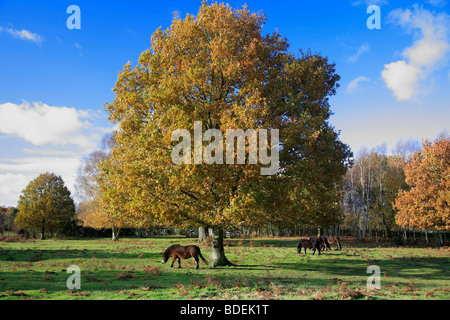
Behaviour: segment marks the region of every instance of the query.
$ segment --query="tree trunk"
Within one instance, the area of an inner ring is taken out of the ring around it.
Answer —
[[[323,231],[321,227],[320,226],[317,230],[317,237],[321,237],[323,235]]]
[[[385,230],[386,228],[387,237],[390,239],[392,239],[392,232],[387,223],[385,222],[384,221]]]
[[[114,241],[118,241],[119,239],[120,228],[117,229],[117,233],[116,230],[116,229],[113,225],[112,230],[112,239],[110,240]]]
[[[223,241],[223,237],[224,233],[222,228],[214,228],[213,231],[213,245],[210,257],[210,264],[212,267],[221,266],[232,266],[233,264],[226,258],[224,250]]]
[[[201,242],[206,241],[208,236],[207,235],[207,228],[204,226],[200,226],[198,229],[199,233],[198,242]]]
[[[43,219],[42,222],[41,236],[41,240],[44,240],[45,238],[45,219]]]
[[[441,246],[445,245],[444,244],[442,236],[441,231],[438,231],[439,239],[439,245]]]

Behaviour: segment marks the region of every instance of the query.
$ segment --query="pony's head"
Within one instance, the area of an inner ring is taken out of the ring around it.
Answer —
[[[163,264],[164,264],[168,261],[169,257],[170,250],[168,248],[166,251],[162,253],[163,258],[161,262]]]
[[[172,250],[175,245],[173,245],[169,247],[166,251],[162,253],[163,258],[161,262],[163,264],[164,264],[169,260],[170,256]]]

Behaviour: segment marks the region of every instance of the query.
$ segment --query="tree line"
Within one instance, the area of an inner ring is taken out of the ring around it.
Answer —
[[[442,151],[443,146],[448,144],[448,135],[443,133],[433,142],[425,141],[423,145],[416,140],[399,141],[392,151],[388,153],[385,145],[376,147],[370,151],[366,149],[361,150],[355,160],[354,166],[348,170],[344,180],[343,190],[344,194],[342,202],[343,216],[342,227],[359,239],[395,239],[399,242],[413,242],[423,235],[423,240],[428,243],[428,232],[436,231],[441,243],[443,242],[441,231],[448,231],[448,208],[434,206],[431,210],[431,199],[449,192],[445,184],[446,179],[445,174],[448,163],[449,155]],[[430,211],[442,213],[441,221],[430,219]],[[427,194],[429,198],[419,207],[419,198]],[[439,173],[431,178],[428,173],[439,167]],[[424,175],[418,185],[419,172]],[[432,185],[439,186],[432,190],[428,189]],[[439,162],[436,157],[441,157]],[[427,226],[425,221],[430,222]]]
[[[448,134],[443,133],[434,141],[421,144],[417,140],[400,141],[389,154],[384,144],[369,151],[365,148],[359,152],[353,165],[347,170],[341,185],[341,193],[340,210],[335,212],[334,220],[327,224],[292,224],[278,225],[274,224],[252,225],[228,228],[227,233],[236,236],[271,235],[269,236],[310,234],[323,228],[326,234],[345,233],[362,240],[366,239],[379,241],[389,239],[405,243],[414,243],[419,237],[426,243],[430,242],[429,235],[433,234],[440,244],[444,243],[449,226],[448,198],[449,192],[450,143]],[[103,209],[100,189],[96,179],[100,173],[99,166],[108,156],[114,145],[114,135],[106,135],[102,141],[101,148],[81,160],[76,181],[76,197],[80,202],[76,210],[74,201],[62,178],[52,173],[45,173],[35,179],[23,190],[18,207],[0,207],[0,232],[22,232],[29,229],[44,239],[46,233],[52,236],[53,232],[68,236],[96,235],[107,236],[106,232],[80,231],[80,228],[99,230],[111,229],[113,241],[118,239],[120,230],[136,229],[132,234],[142,235],[151,234],[167,234],[178,232],[193,234],[201,240],[205,240],[209,235],[209,228],[195,224],[168,231],[169,226],[161,224],[123,224],[113,220],[113,216]]]

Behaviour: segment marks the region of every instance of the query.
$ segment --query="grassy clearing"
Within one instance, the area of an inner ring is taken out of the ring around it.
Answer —
[[[0,299],[94,299],[98,300],[131,299],[287,299],[450,299],[450,251],[449,247],[441,248],[395,247],[347,242],[343,242],[343,251],[329,251],[319,256],[296,254],[297,238],[235,239],[226,241],[227,258],[237,266],[212,269],[202,263],[197,271],[193,260],[183,260],[181,269],[171,269],[169,264],[161,265],[161,252],[173,243],[192,244],[195,240],[178,237],[162,237],[146,239],[123,239],[117,243],[104,239],[68,240],[49,240],[29,242],[0,242]],[[381,290],[366,290],[368,265],[378,265],[381,269]],[[66,283],[68,276],[67,267],[75,264],[81,268],[81,290],[67,290]],[[204,256],[208,259],[210,249],[205,245],[200,245]]]

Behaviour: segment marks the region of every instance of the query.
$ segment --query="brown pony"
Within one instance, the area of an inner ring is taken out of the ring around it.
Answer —
[[[329,243],[330,244],[334,244],[332,243],[336,242],[336,248],[337,250],[341,250],[341,248],[340,237],[338,236],[329,236],[327,237],[326,237]]]
[[[317,249],[319,256],[321,253],[321,242],[316,238],[311,238],[309,239],[301,239],[299,244],[297,248],[297,253],[301,253],[302,248],[304,248],[304,252],[306,256],[306,249],[313,249],[313,256],[315,253]]]
[[[328,241],[327,237],[323,236],[319,237],[310,237],[309,240],[312,241],[316,239],[319,243],[321,249],[324,251],[327,249],[331,250],[331,247],[329,242]]]
[[[192,257],[196,260],[196,269],[199,269],[199,256],[206,265],[207,262],[202,255],[199,247],[194,245],[183,246],[176,244],[169,247],[163,254],[163,258],[162,263],[164,264],[168,261],[171,256],[173,259],[171,266],[172,269],[174,267],[174,263],[178,258],[179,268],[181,268],[181,259],[188,259]]]

